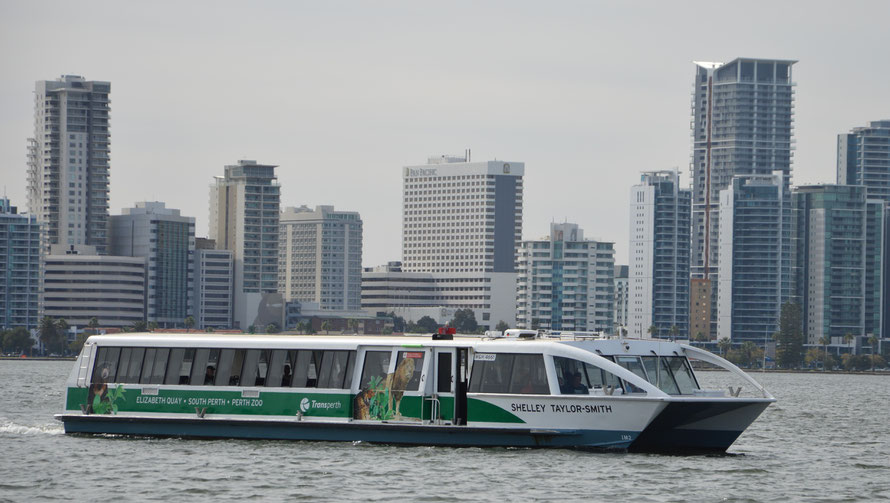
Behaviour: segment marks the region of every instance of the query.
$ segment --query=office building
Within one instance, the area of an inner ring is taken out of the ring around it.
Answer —
[[[357,310],[361,308],[362,242],[362,221],[358,212],[335,211],[333,206],[317,206],[314,211],[304,206],[297,208],[289,207],[280,215],[279,254],[279,289],[286,302],[297,300],[303,303],[309,302],[318,304],[322,310]]]
[[[23,327],[30,329],[37,328],[39,321],[39,310],[41,243],[41,226],[35,215],[18,214],[16,207],[11,205],[8,198],[2,197],[0,201],[0,329]]]
[[[72,245],[66,250],[54,246],[57,253],[45,257],[43,296],[44,315],[57,319],[64,319],[71,326],[86,327],[92,318],[97,318],[99,326],[124,328],[145,320],[146,259],[142,257],[130,257],[98,255],[95,247]]]
[[[795,299],[801,306],[807,343],[817,345],[824,336],[834,344],[843,344],[846,333],[856,336],[876,335],[880,333],[881,309],[881,268],[884,215],[883,200],[867,200],[867,189],[862,186],[834,185],[798,186],[793,193],[794,243],[793,274]]]
[[[675,171],[642,172],[641,183],[631,188],[630,209],[629,287],[628,333],[634,337],[687,337],[689,333],[690,277],[690,236],[691,190],[680,188],[679,172]]]
[[[629,284],[629,265],[616,265],[614,275],[615,294],[613,319],[616,327],[623,327],[626,329],[628,322]]]
[[[228,250],[215,250],[215,243],[211,240],[197,237],[195,255],[195,275],[193,299],[195,303],[193,310],[196,328],[201,329],[213,328],[218,329],[227,329],[232,327],[233,321],[234,277],[234,265],[233,252]]]
[[[44,224],[44,251],[49,253],[51,245],[94,245],[99,254],[106,254],[107,227],[109,212],[109,104],[110,82],[88,81],[81,77],[66,75],[54,81],[37,81],[35,89],[34,137],[28,140],[28,211]]]
[[[868,199],[880,199],[886,202],[890,202],[890,120],[872,121],[869,127],[854,128],[850,133],[838,134],[837,162],[837,183],[848,185],[861,185],[866,187]]]
[[[777,330],[782,304],[791,296],[791,223],[790,200],[784,197],[784,172],[777,171],[770,175],[736,176],[728,188],[720,192],[720,229],[719,253],[720,259],[717,302],[718,320],[718,340],[727,337],[735,343],[750,341],[762,346]]]
[[[443,156],[430,158],[426,165],[404,167],[403,172],[403,270],[407,273],[427,273],[433,276],[441,308],[472,309],[480,326],[493,328],[500,320],[512,326],[515,322],[516,250],[521,237],[524,163],[499,161],[471,162],[468,155],[464,157]]]
[[[692,97],[692,133],[693,147],[691,163],[692,185],[692,228],[691,259],[692,289],[697,293],[704,292],[708,300],[691,301],[693,319],[699,320],[710,309],[710,327],[704,335],[711,340],[716,329],[714,299],[719,263],[718,242],[720,238],[719,213],[719,193],[730,186],[735,176],[762,175],[770,176],[775,171],[782,172],[785,197],[790,201],[790,181],[793,151],[793,131],[794,83],[792,79],[792,66],[796,61],[788,60],[738,58],[727,63],[697,62]],[[703,327],[697,320],[690,331],[700,331]]]
[[[210,207],[209,238],[215,241],[217,249],[232,251],[235,267],[234,284],[235,298],[233,322],[236,328],[245,329],[254,324],[265,294],[277,294],[278,284],[278,253],[280,188],[274,171],[276,166],[259,164],[251,160],[241,160],[235,165],[225,166],[225,175],[216,177],[210,188]]]
[[[517,302],[517,328],[601,332],[608,334],[614,333],[614,273],[615,269],[613,244],[583,239],[583,232],[577,225],[568,223],[558,224],[553,223],[549,236],[545,239],[520,242],[518,258]]]
[[[110,251],[112,255],[145,258],[147,263],[146,321],[157,323],[160,328],[183,327],[185,318],[192,315],[194,284],[195,218],[182,216],[179,210],[166,208],[164,202],[137,202],[134,208],[124,208],[121,215],[112,216],[110,226]]]

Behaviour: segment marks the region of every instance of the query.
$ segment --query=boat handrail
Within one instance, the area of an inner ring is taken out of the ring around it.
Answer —
[[[774,396],[769,393],[762,385],[741,369],[727,360],[715,354],[693,346],[685,344],[679,344],[685,351],[688,355],[705,362],[710,363],[729,371],[743,378],[761,392],[764,398],[774,399]]]

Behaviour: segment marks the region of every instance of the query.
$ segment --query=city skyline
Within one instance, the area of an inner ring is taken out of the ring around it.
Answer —
[[[208,235],[206,184],[232,159],[257,159],[278,165],[283,204],[347,207],[361,213],[365,224],[364,266],[400,259],[399,182],[402,166],[420,164],[428,155],[457,154],[470,147],[476,160],[523,159],[527,167],[523,239],[534,239],[551,221],[576,221],[591,237],[616,243],[616,263],[627,263],[628,230],[622,220],[608,217],[615,209],[627,207],[627,191],[642,171],[679,168],[684,186],[688,185],[691,146],[689,105],[693,60],[729,61],[737,57],[794,58],[796,83],[794,185],[835,183],[837,134],[890,116],[881,57],[889,36],[880,23],[890,11],[884,3],[865,3],[836,8],[797,3],[770,6],[775,15],[763,19],[755,8],[734,14],[733,23],[712,23],[724,10],[707,4],[630,6],[570,4],[543,13],[533,4],[510,5],[512,9],[464,4],[451,8],[368,7],[358,4],[345,13],[332,6],[294,6],[272,3],[247,11],[236,4],[184,5],[172,17],[164,7],[151,12],[136,6],[96,3],[94,10],[58,3],[33,5],[5,3],[0,64],[8,78],[0,84],[0,176],[13,205],[26,209],[26,139],[33,135],[33,83],[69,74],[113,83],[110,215],[139,201],[159,200],[196,218],[196,235]],[[53,51],[82,30],[102,28],[121,48],[106,47],[105,38],[85,39],[79,52]],[[236,21],[251,43],[243,44],[216,27]],[[842,12],[851,22],[835,27],[834,18]],[[751,23],[757,23],[757,37],[749,36]],[[179,180],[181,188],[170,189],[169,179]],[[807,5],[806,21],[795,16]]]

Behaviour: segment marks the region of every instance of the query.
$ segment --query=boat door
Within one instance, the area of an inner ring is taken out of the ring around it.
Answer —
[[[433,383],[436,400],[434,407],[433,414],[430,418],[434,423],[438,420],[455,424],[466,424],[467,396],[467,372],[466,365],[468,348],[435,348],[433,361],[435,366],[434,379]]]

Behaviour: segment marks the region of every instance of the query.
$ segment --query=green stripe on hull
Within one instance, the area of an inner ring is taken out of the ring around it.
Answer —
[[[196,408],[207,414],[241,415],[260,416],[293,416],[299,413],[307,417],[352,418],[355,395],[348,393],[324,393],[281,391],[260,391],[258,397],[250,398],[242,397],[242,391],[222,391],[202,389],[159,389],[156,394],[143,394],[143,387],[133,388],[124,388],[119,398],[113,401],[117,413],[136,413],[143,412],[196,414]],[[475,422],[509,423],[522,424],[523,420],[510,412],[483,400],[469,398],[468,403],[468,420]],[[422,408],[422,419],[431,420],[431,400],[418,396],[403,396],[399,404],[400,420],[420,420]],[[87,388],[70,387],[67,391],[66,411],[79,411],[92,401]],[[449,421],[453,419],[454,397],[440,397],[439,419]]]
[[[195,409],[201,409],[207,414],[246,415],[266,415],[293,416],[299,412],[306,417],[352,417],[352,395],[348,393],[321,393],[275,392],[260,391],[258,396],[254,398],[242,397],[242,391],[233,391],[161,389],[155,394],[143,395],[143,388],[124,389],[121,398],[114,401],[118,413],[128,412],[177,413],[195,414]],[[89,401],[88,390],[84,388],[69,388],[66,403],[66,410],[81,411],[81,404],[86,405]]]

